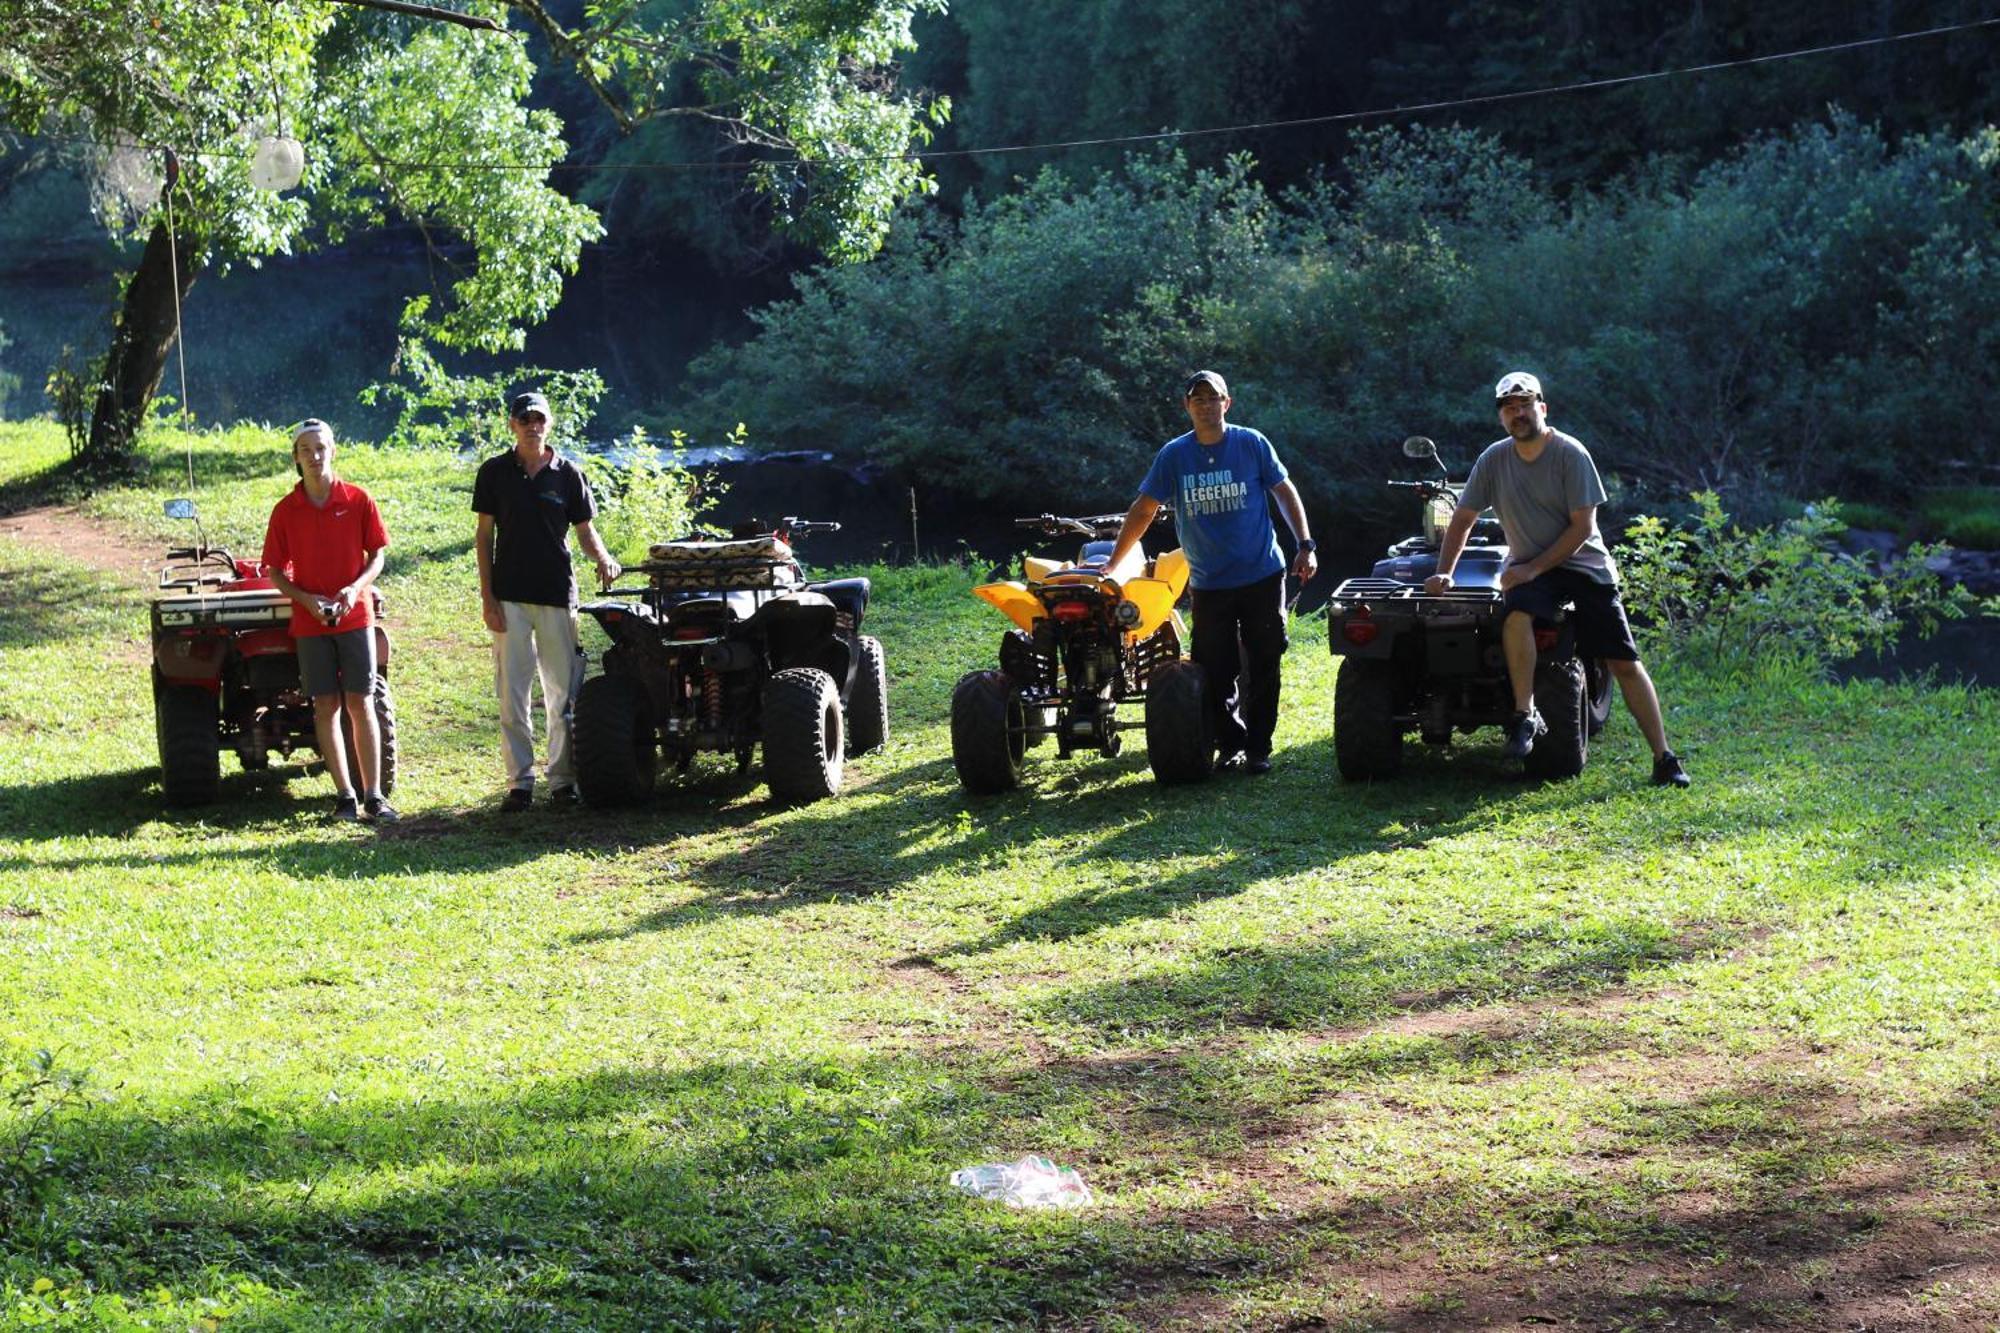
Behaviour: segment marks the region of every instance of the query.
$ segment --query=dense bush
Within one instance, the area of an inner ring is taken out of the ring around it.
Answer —
[[[1557,200],[1541,187],[1537,167],[1488,136],[1457,129],[1383,131],[1357,137],[1340,180],[1273,197],[1241,158],[1211,172],[1172,154],[1145,158],[1079,187],[1048,174],[998,202],[971,204],[957,224],[914,210],[880,262],[801,278],[794,298],[759,312],[756,336],[696,363],[697,422],[751,421],[778,447],[818,447],[892,466],[912,480],[1025,503],[1115,503],[1128,494],[1153,446],[1185,426],[1174,391],[1186,369],[1213,364],[1232,381],[1236,419],[1270,433],[1320,508],[1373,500],[1376,480],[1398,468],[1393,444],[1412,430],[1437,436],[1457,464],[1498,433],[1486,387],[1509,366],[1542,373],[1556,424],[1580,436],[1631,497],[1672,504],[1693,489],[1714,489],[1753,519],[1777,514],[1782,497],[1830,491],[1885,497],[1921,486],[1914,450],[1988,464],[2000,458],[1984,409],[2000,387],[2000,133],[1887,141],[1876,129],[1838,115],[1790,133],[1759,138],[1701,172],[1657,165],[1602,192]]]

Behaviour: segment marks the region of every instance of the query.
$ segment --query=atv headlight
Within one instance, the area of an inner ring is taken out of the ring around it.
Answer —
[[[1130,601],[1121,600],[1113,609],[1113,619],[1120,627],[1128,629],[1135,627],[1141,619],[1141,611],[1137,604]]]

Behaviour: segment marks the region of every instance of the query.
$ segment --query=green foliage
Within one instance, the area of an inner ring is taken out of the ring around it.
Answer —
[[[716,160],[742,165],[776,223],[840,262],[866,258],[879,250],[899,203],[932,187],[920,161],[910,156],[949,114],[948,99],[901,95],[895,85],[893,60],[914,45],[910,27],[917,14],[942,12],[945,0],[683,0],[665,5],[642,0],[602,0],[587,7],[583,25],[567,27],[539,0],[516,0],[629,133],[661,116],[678,116],[719,126],[729,147]]]
[[[60,1138],[58,1120],[86,1104],[85,1079],[80,1073],[60,1067],[49,1050],[20,1053],[0,1049],[0,1129],[0,1234],[19,1223],[26,1214],[44,1204],[59,1187],[68,1168],[55,1146]]]
[[[393,447],[452,449],[510,447],[513,440],[506,427],[507,405],[514,393],[539,389],[550,401],[553,443],[581,442],[606,385],[595,369],[564,371],[522,366],[505,372],[458,373],[448,369],[422,338],[410,333],[400,342],[396,366],[400,378],[368,385],[358,396],[364,406],[395,406],[398,415],[383,442]]]
[[[593,487],[601,509],[595,525],[607,546],[624,565],[644,560],[649,544],[687,536],[697,523],[720,500],[725,488],[711,477],[686,468],[677,457],[687,444],[685,432],[673,431],[668,438],[673,457],[663,457],[642,428],[635,428],[621,447],[626,452],[623,462],[603,473]],[[740,447],[748,436],[740,423],[727,442]]]
[[[1917,510],[1925,533],[1960,547],[1991,551],[2000,549],[2000,487],[1955,487],[1922,494],[1918,499]]]
[[[1230,375],[1241,421],[1266,429],[1323,494],[1339,485],[1357,443],[1356,414],[1400,438],[1397,404],[1353,392],[1357,376],[1419,380],[1448,343],[1415,314],[1448,305],[1461,270],[1438,238],[1394,242],[1332,224],[1317,211],[1290,218],[1250,177],[1248,160],[1232,159],[1219,171],[1191,170],[1178,154],[1161,154],[1079,189],[1047,172],[1015,195],[969,207],[959,224],[914,223],[883,258],[865,268],[821,272],[800,281],[796,298],[760,312],[757,338],[698,360],[693,377],[705,389],[691,408],[700,426],[748,417],[786,447],[818,447],[902,469],[913,479],[1020,504],[1113,504],[1128,498],[1154,447],[1188,427],[1177,397],[1179,382],[1194,366],[1217,363]]]
[[[90,408],[99,387],[99,376],[93,371],[80,368],[75,350],[66,344],[48,373],[44,386],[44,394],[67,437],[73,459],[84,454],[88,441]]]
[[[11,345],[10,340],[5,336],[4,326],[0,326],[0,412],[4,412],[9,402],[20,386],[21,381],[18,375],[6,369],[5,353]]]
[[[1663,167],[1603,192],[1557,199],[1533,164],[1490,136],[1455,128],[1375,131],[1356,136],[1342,177],[1273,197],[1240,158],[1208,171],[1176,155],[1134,158],[1122,174],[1079,185],[1048,172],[1001,201],[969,203],[957,224],[913,212],[880,264],[802,278],[792,299],[760,311],[754,338],[696,362],[697,412],[716,422],[746,416],[783,447],[821,447],[901,468],[914,480],[1022,502],[1113,503],[1128,495],[1152,447],[1185,428],[1172,388],[1197,364],[1222,369],[1235,391],[1234,419],[1271,434],[1317,507],[1373,502],[1374,481],[1398,466],[1393,442],[1412,432],[1434,435],[1460,464],[1496,432],[1487,385],[1512,366],[1541,373],[1557,427],[1578,435],[1630,494],[1659,503],[1701,488],[1726,493],[1737,510],[1762,518],[1812,488],[1890,496],[1922,486],[1908,444],[1930,439],[1973,464],[2000,462],[1984,413],[2000,383],[2000,135],[1914,136],[1892,146],[1878,130],[1836,113],[1825,123],[1759,139],[1692,177]]]
[[[1650,514],[1636,517],[1616,553],[1621,566],[1623,596],[1656,654],[1684,656],[1707,666],[1740,667],[1767,655],[1795,657],[1818,666],[1891,647],[1907,622],[1928,636],[1943,619],[1964,616],[1975,600],[1961,587],[1946,588],[1924,562],[1942,547],[1915,544],[1878,570],[1869,554],[1849,555],[1836,549],[1834,541],[1845,528],[1836,502],[1824,501],[1777,526],[1748,529],[1732,524],[1715,492],[1696,493],[1697,514],[1691,525],[1681,530]]]

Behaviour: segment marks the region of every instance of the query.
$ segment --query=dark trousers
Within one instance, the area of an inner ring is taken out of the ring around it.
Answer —
[[[1240,750],[1255,759],[1269,756],[1278,712],[1282,656],[1287,647],[1284,610],[1284,571],[1238,588],[1192,591],[1192,659],[1205,673],[1218,753],[1226,756]]]

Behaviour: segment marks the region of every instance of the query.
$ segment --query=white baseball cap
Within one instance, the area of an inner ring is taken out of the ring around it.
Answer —
[[[1542,389],[1538,379],[1533,375],[1525,372],[1515,371],[1503,376],[1495,387],[1495,401],[1503,400],[1511,397],[1530,396],[1538,399],[1542,397]]]

